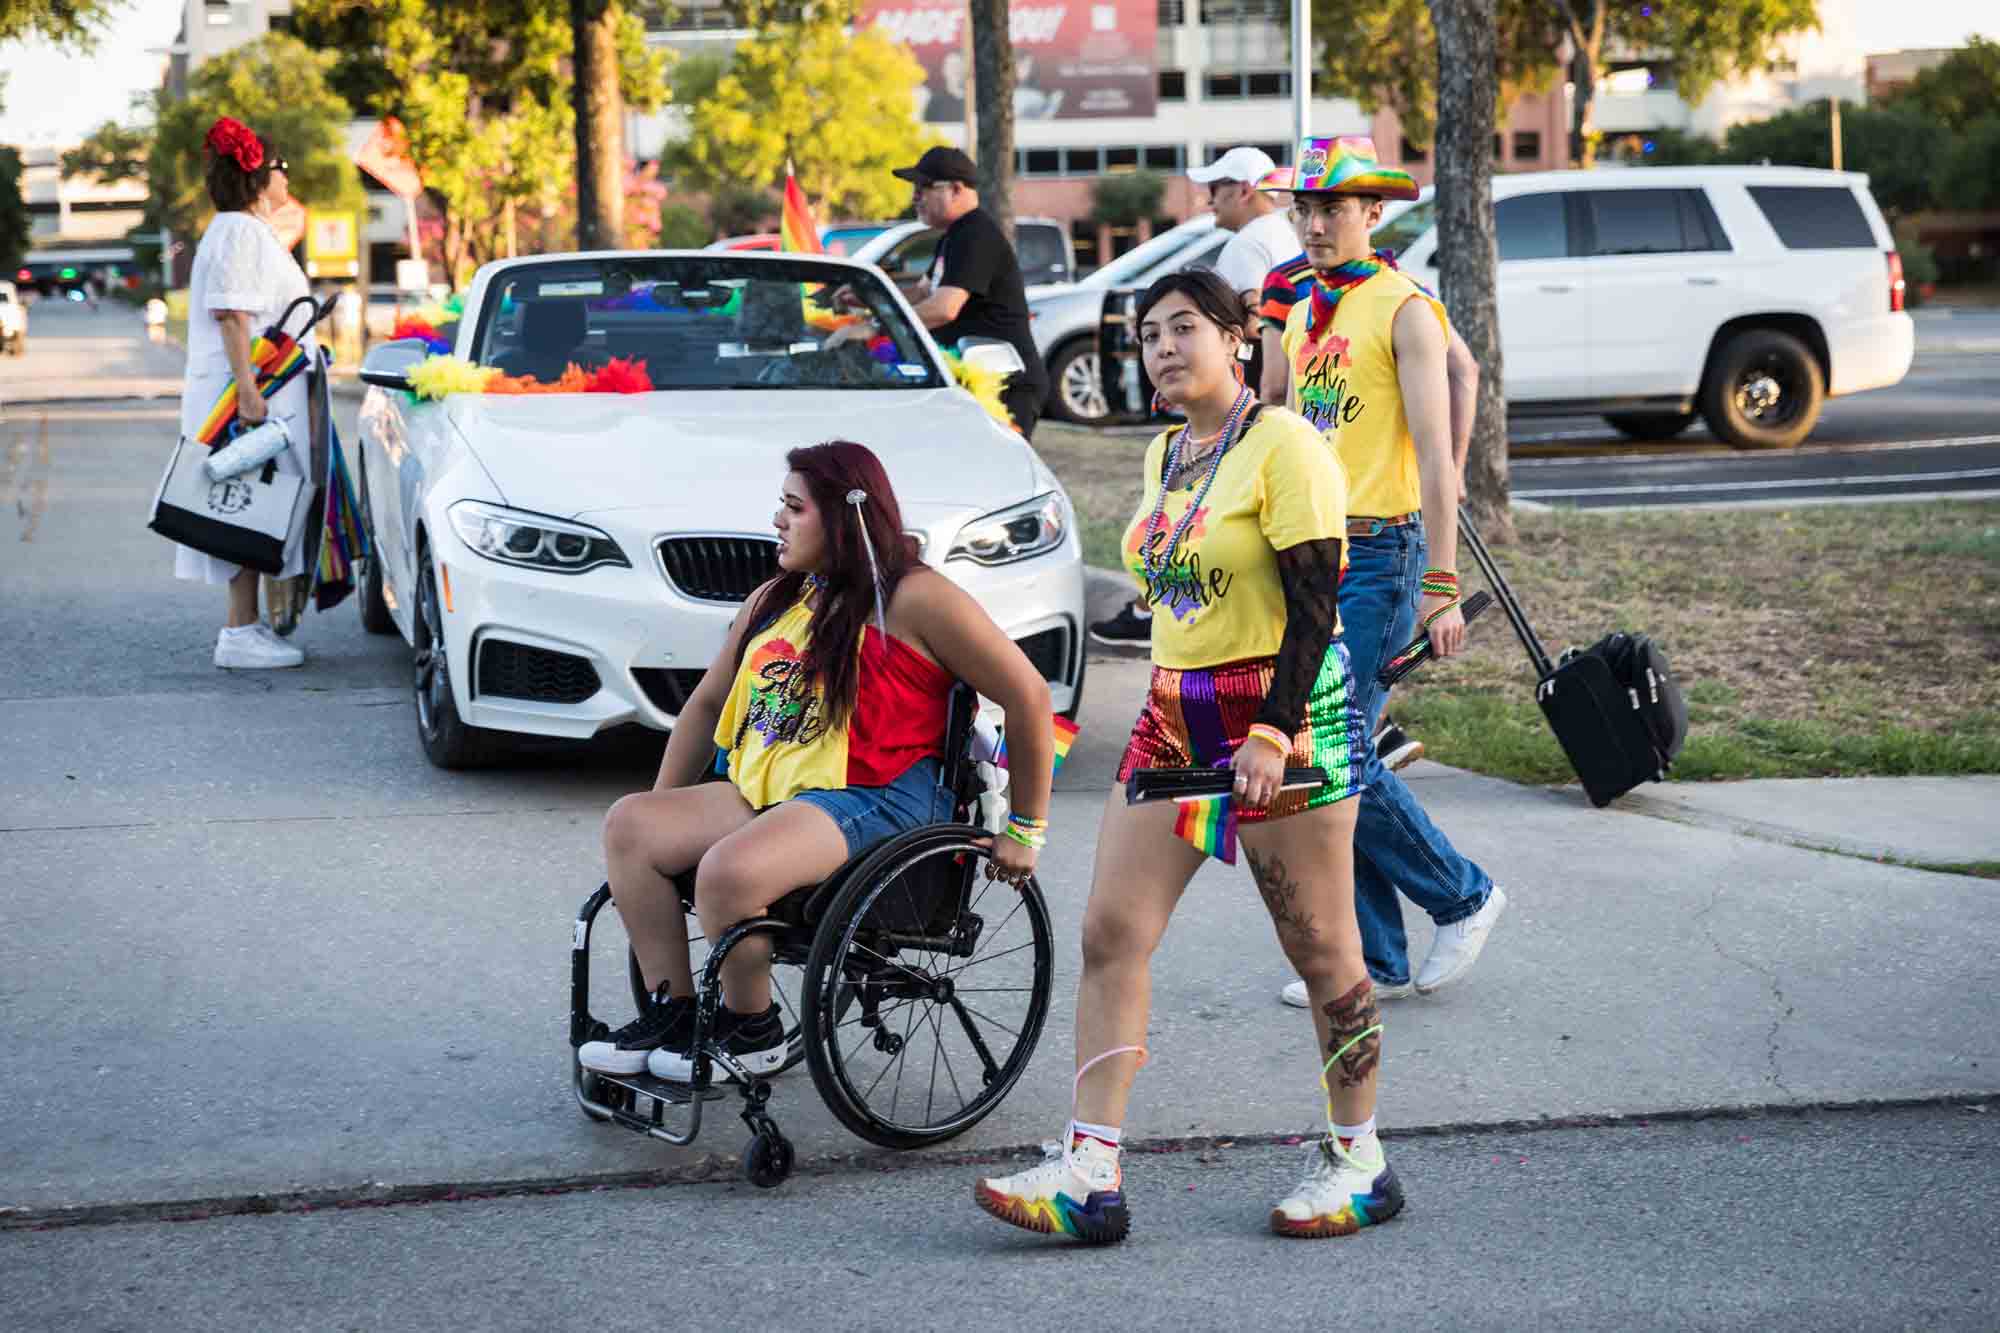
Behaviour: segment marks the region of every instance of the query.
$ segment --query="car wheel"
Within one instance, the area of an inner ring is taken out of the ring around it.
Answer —
[[[1695,413],[1637,413],[1608,415],[1604,418],[1615,430],[1629,438],[1642,441],[1660,441],[1670,439],[1682,433],[1695,419]]]
[[[1085,425],[1098,424],[1110,416],[1110,408],[1104,392],[1101,376],[1101,361],[1093,338],[1072,339],[1057,352],[1050,370],[1051,378],[1055,386],[1053,400],[1054,414],[1065,420]]]
[[[1739,449],[1786,449],[1795,447],[1815,426],[1825,397],[1824,379],[1817,359],[1800,339],[1775,329],[1752,329],[1737,334],[1722,345],[1711,363],[1700,393],[1701,414],[1709,427],[1720,439]]]
[[[478,766],[494,756],[493,733],[464,724],[456,711],[435,566],[426,550],[420,549],[416,615],[414,627],[414,692],[420,741],[429,760],[439,768],[456,769]]]

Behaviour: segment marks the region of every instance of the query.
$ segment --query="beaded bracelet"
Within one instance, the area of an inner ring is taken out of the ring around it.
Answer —
[[[1459,595],[1459,580],[1455,572],[1438,568],[1429,568],[1422,573],[1421,590],[1425,596],[1442,596],[1456,600]]]
[[[1025,830],[1019,826],[1010,823],[1003,831],[1004,835],[1031,849],[1039,850],[1045,847],[1047,842],[1046,835]]]
[[[1278,751],[1280,755],[1289,755],[1292,748],[1291,738],[1275,725],[1266,723],[1255,723],[1249,728],[1248,737],[1263,740]]]
[[[1019,825],[1030,830],[1046,831],[1050,822],[1045,818],[1037,818],[1011,812],[1008,817],[1010,823]]]

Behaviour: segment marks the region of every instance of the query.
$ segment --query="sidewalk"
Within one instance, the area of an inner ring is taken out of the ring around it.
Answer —
[[[152,341],[139,311],[114,301],[104,301],[95,313],[83,304],[44,300],[29,307],[29,339],[24,357],[0,357],[0,408],[61,401],[143,398],[178,398],[184,385],[184,353],[180,347],[166,340]]]

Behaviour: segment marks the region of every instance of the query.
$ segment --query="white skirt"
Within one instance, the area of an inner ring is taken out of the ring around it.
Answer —
[[[280,473],[309,477],[310,449],[309,383],[303,372],[268,402],[271,415],[285,422],[291,441],[288,449],[274,460]],[[245,567],[176,543],[174,572],[177,579],[220,585],[229,584]],[[231,378],[226,373],[220,377],[204,377],[184,388],[184,403],[191,398],[204,417]],[[305,524],[287,537],[283,569],[275,577],[288,578],[304,573]],[[306,523],[314,522],[319,516],[308,509]]]

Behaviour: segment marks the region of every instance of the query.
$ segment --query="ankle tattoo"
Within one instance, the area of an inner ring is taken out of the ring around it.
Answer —
[[[1330,1021],[1329,1064],[1339,1065],[1339,1081],[1342,1087],[1356,1087],[1374,1073],[1379,1061],[1381,1025],[1372,980],[1365,978],[1348,991],[1322,1007]]]

